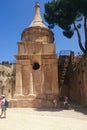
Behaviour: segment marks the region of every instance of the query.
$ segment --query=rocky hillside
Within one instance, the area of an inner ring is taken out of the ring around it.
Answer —
[[[10,65],[1,65],[0,63],[0,95],[3,94],[8,95],[6,94],[11,95],[10,92],[11,94],[12,88],[12,84],[14,83],[15,79],[15,65],[14,64]]]

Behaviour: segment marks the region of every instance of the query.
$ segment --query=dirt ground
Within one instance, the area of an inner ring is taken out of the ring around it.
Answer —
[[[61,108],[48,108],[43,109],[31,108],[8,108],[7,113],[7,117],[5,118],[0,118],[0,130],[87,130],[87,108],[79,107],[75,106],[70,110],[65,110]]]

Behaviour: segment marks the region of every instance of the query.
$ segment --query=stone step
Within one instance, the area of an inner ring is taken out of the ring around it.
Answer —
[[[9,108],[44,108],[42,107],[50,108],[54,107],[53,100],[49,100],[39,99],[11,99],[9,102]]]

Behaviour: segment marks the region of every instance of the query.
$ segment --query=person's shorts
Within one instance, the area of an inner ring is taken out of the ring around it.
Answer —
[[[4,105],[2,105],[1,108],[2,111],[6,111],[7,107]]]

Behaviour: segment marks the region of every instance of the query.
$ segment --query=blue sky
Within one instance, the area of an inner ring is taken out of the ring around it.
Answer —
[[[0,62],[3,61],[14,61],[15,59],[15,57],[14,57],[17,53],[18,48],[17,46],[17,42],[21,41],[21,34],[24,29],[30,25],[34,16],[34,12],[35,10],[34,6],[37,1],[35,0],[0,0]],[[71,50],[77,52],[81,51],[78,45],[78,40],[76,36],[76,35],[71,39],[70,40],[63,36],[62,31],[60,28],[56,27],[52,30],[54,33],[55,40],[54,42],[56,46],[56,52],[58,53],[62,50]],[[49,0],[38,0],[38,1],[40,4],[41,15],[44,22],[47,26],[47,24],[44,20],[43,16],[44,10],[44,3],[45,3]]]

